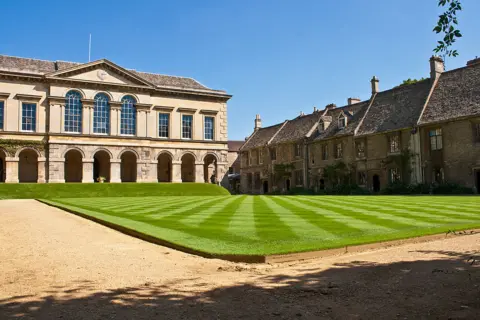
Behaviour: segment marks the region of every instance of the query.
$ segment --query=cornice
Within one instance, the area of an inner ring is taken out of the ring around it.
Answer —
[[[155,110],[167,112],[172,112],[174,109],[174,107],[159,106],[157,105],[152,108]]]
[[[205,114],[211,115],[215,115],[220,111],[216,110],[210,110],[206,109],[202,109],[201,108],[200,113]]]
[[[41,100],[42,98],[42,96],[41,95],[37,95],[21,94],[17,94],[13,97],[16,99],[22,101],[33,101],[37,102]]]
[[[177,112],[189,113],[193,113],[192,114],[196,112],[197,110],[198,109],[190,108],[179,108],[178,107]]]
[[[10,93],[1,93],[0,91],[0,98],[4,99],[8,99],[8,98],[10,95]]]
[[[136,103],[135,106],[137,110],[146,111],[150,111],[151,107],[152,109],[152,104]]]

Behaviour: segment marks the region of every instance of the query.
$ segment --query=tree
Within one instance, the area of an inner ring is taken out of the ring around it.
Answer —
[[[438,34],[443,33],[443,40],[438,41],[438,45],[433,51],[438,54],[442,56],[444,60],[448,55],[448,57],[453,56],[454,57],[458,56],[458,51],[452,48],[453,44],[456,42],[457,38],[462,37],[461,31],[457,29],[458,21],[457,16],[457,12],[462,10],[460,0],[438,0],[438,7],[444,7],[448,5],[448,9],[442,14],[439,17],[437,24],[437,26],[432,30]]]
[[[427,79],[422,77],[421,79],[414,79],[408,78],[408,79],[403,81],[402,84],[398,85],[401,86],[408,85],[416,83]]]

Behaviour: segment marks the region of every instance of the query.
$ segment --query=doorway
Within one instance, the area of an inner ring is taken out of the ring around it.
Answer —
[[[269,192],[268,187],[268,181],[264,181],[263,184],[263,194],[267,194]]]
[[[380,178],[378,174],[375,174],[373,177],[373,191],[375,192],[379,192],[380,190]]]
[[[286,182],[286,191],[290,191],[290,186],[291,184],[290,179],[287,179]]]
[[[475,171],[475,180],[477,192],[480,193],[480,169],[479,169]]]

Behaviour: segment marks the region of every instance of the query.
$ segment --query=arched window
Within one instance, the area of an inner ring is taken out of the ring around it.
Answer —
[[[106,94],[102,93],[98,93],[94,99],[94,107],[93,130],[94,133],[105,134],[109,134],[110,122],[110,111],[109,98]]]
[[[121,134],[134,135],[136,134],[136,110],[135,106],[136,100],[131,96],[126,96],[122,98],[121,121]]]
[[[82,98],[80,93],[76,91],[69,91],[66,95],[65,111],[64,120],[65,132],[81,133],[82,127],[82,107],[81,98]]]

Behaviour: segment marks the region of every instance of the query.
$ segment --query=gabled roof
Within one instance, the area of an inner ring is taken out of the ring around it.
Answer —
[[[28,75],[56,75],[58,71],[63,71],[80,67],[87,64],[77,62],[53,61],[25,58],[0,55],[0,71],[20,73]],[[192,78],[181,77],[142,72],[123,68],[105,59],[104,59],[98,61],[107,61],[126,72],[132,77],[136,77],[145,83],[153,84],[156,88],[172,88],[193,90],[218,93],[226,94],[224,90],[214,90],[207,87]]]
[[[430,78],[410,85],[404,85],[388,90],[377,93],[363,121],[358,129],[357,135],[363,135],[398,130],[415,126],[425,104],[431,88],[431,83]]]
[[[272,126],[261,128],[256,131],[252,134],[241,148],[240,150],[246,150],[266,146],[270,139],[272,139],[275,135],[282,127],[286,122],[278,124]]]
[[[291,142],[297,141],[306,137],[311,128],[318,122],[323,112],[313,112],[315,113],[300,116],[292,120],[288,121],[282,129],[278,133],[269,144],[275,144]]]
[[[228,143],[228,151],[231,152],[238,152],[242,146],[245,142],[246,141],[238,140],[229,140]]]
[[[316,141],[319,140],[348,135],[353,135],[362,118],[363,118],[370,102],[371,101],[367,100],[361,102],[339,108],[329,109],[325,115],[325,117],[331,117],[332,120],[329,126],[324,131],[320,132],[316,131],[312,136],[312,140]],[[341,114],[345,115],[347,119],[347,125],[343,128],[338,128],[338,119]]]
[[[421,118],[418,123],[423,124],[433,123],[470,116],[480,115],[480,63],[461,68],[445,72],[441,74]]]

